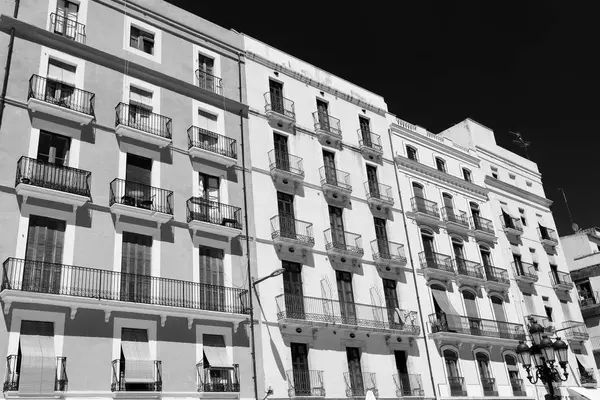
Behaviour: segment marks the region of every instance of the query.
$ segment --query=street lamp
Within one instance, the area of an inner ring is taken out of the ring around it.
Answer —
[[[285,269],[284,268],[281,268],[274,270],[272,273],[264,277],[260,278],[256,280],[253,277],[253,287],[254,287],[258,284],[268,279],[275,277],[284,273],[285,271]]]

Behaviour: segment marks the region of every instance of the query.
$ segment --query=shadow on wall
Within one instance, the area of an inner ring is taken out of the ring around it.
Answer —
[[[269,334],[269,339],[271,351],[273,355],[276,365],[282,379],[286,379],[285,368],[280,354],[274,342],[273,337],[271,333],[271,327],[265,324],[267,333]],[[258,292],[256,292],[257,296],[256,296],[259,307],[261,311],[262,316],[266,322],[267,319],[262,306]]]

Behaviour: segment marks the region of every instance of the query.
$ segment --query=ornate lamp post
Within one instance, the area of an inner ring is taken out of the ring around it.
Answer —
[[[566,381],[568,377],[567,367],[568,353],[568,345],[558,337],[553,341],[543,334],[545,329],[534,320],[529,329],[532,343],[531,348],[521,340],[516,349],[519,361],[527,371],[527,378],[533,385],[540,381],[547,385],[548,393],[545,400],[554,400],[560,398],[560,394],[555,396],[553,382],[557,382]],[[555,365],[556,360],[562,369],[562,377]],[[532,366],[536,368],[531,372]]]

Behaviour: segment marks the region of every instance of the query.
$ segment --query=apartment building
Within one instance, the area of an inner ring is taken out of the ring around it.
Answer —
[[[0,297],[5,317],[0,332],[1,350],[8,360],[4,366],[4,397],[180,398],[189,397],[254,398],[250,348],[248,286],[249,262],[244,237],[252,236],[244,222],[245,205],[242,147],[247,130],[247,107],[243,90],[242,37],[160,0],[46,0],[40,1],[3,2],[0,19],[2,62],[12,55],[0,135],[0,224],[3,230],[0,253],[4,265]]]

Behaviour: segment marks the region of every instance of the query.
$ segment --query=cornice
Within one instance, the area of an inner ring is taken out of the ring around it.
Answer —
[[[246,57],[264,66],[282,73],[290,77],[298,80],[337,97],[341,98],[362,108],[367,109],[381,116],[386,116],[387,111],[371,104],[326,85],[316,81],[311,78],[284,66],[271,61],[257,54],[250,51],[246,51]]]
[[[531,170],[520,165],[515,163],[515,162],[495,153],[489,149],[479,146],[475,146],[476,150],[490,157],[498,160],[509,165],[514,168],[523,172],[523,173],[530,174],[537,178],[537,179],[541,180],[542,176],[541,173]]]
[[[420,163],[409,159],[403,156],[397,155],[394,160],[399,168],[403,167],[418,174],[423,177],[432,178],[436,180],[450,185],[456,189],[464,191],[474,196],[483,201],[487,201],[489,190],[486,188],[465,180]]]
[[[525,199],[540,206],[544,207],[549,209],[553,202],[553,201],[538,195],[529,192],[525,190],[497,179],[493,178],[492,176],[486,175],[485,180],[485,184],[495,188],[511,194],[520,198]]]

